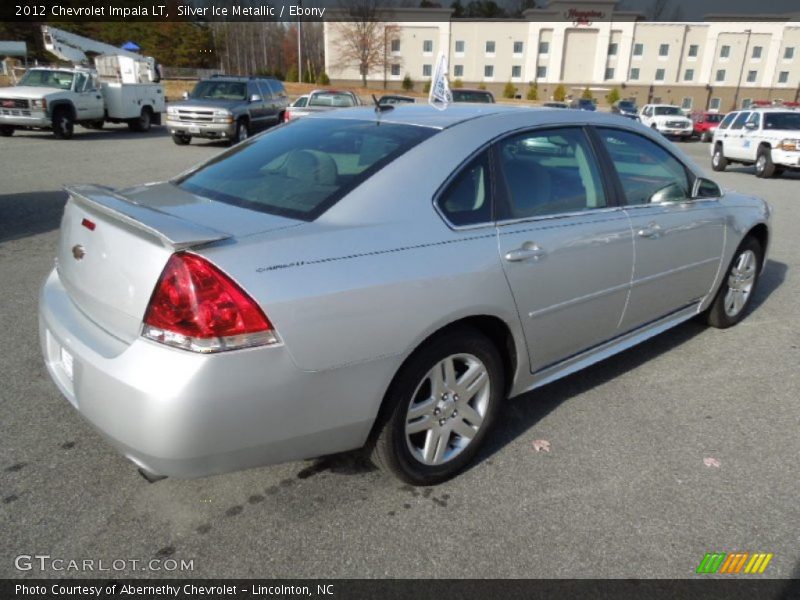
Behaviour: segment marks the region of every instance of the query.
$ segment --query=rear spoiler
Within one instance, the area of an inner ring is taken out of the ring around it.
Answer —
[[[167,214],[154,208],[139,204],[107,187],[96,185],[76,185],[74,186],[65,186],[65,190],[75,202],[110,216],[130,226],[148,233],[158,238],[166,246],[176,249],[218,241],[230,238],[232,235]]]

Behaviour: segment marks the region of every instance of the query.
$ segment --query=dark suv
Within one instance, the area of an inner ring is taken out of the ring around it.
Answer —
[[[195,137],[226,140],[232,143],[238,143],[254,132],[283,121],[283,114],[290,101],[282,83],[276,79],[265,77],[247,77],[215,76],[209,79],[198,82],[193,91],[180,102],[170,103],[167,109],[167,127],[177,145],[186,145]]]

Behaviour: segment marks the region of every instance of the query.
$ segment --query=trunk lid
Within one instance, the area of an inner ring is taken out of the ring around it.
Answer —
[[[229,243],[237,238],[271,230],[295,226],[302,222],[282,217],[264,214],[219,203],[190,194],[170,184],[158,184],[129,189],[122,193],[101,186],[77,186],[65,188],[69,194],[61,225],[57,262],[59,277],[74,303],[96,324],[119,339],[130,342],[139,336],[143,317],[156,283],[169,258],[175,251],[223,241]]]

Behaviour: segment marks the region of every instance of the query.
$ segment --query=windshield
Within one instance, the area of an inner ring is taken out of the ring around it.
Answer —
[[[788,112],[768,113],[764,112],[764,129],[800,130],[800,112]]]
[[[619,103],[619,105],[618,105],[620,109],[632,111],[636,109],[636,108],[635,104],[631,102],[626,102],[624,101]]]
[[[245,100],[247,91],[245,82],[217,81],[201,81],[196,86],[191,94],[190,98],[194,99],[211,100]]]
[[[709,123],[719,123],[723,120],[725,115],[712,113],[713,114],[707,114],[704,116],[704,120]]]
[[[312,95],[308,102],[308,106],[333,107],[351,107],[356,105],[353,97],[350,93],[330,92],[320,92]]]
[[[672,106],[663,106],[659,107],[654,107],[654,115],[682,115],[681,111],[678,107]]]
[[[217,157],[175,183],[187,191],[215,200],[253,210],[309,221],[316,218],[357,186],[388,164],[437,131],[431,128],[398,124],[338,119],[301,119],[269,131],[244,143]]]
[[[36,69],[27,71],[18,84],[21,86],[46,87],[58,88],[64,90],[71,90],[74,74],[69,72],[53,70],[46,70]]]

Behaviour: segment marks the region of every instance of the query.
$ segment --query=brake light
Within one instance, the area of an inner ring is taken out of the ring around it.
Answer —
[[[284,114],[283,122],[287,122],[290,121],[291,117],[291,115],[287,110]]]
[[[171,256],[158,281],[145,314],[142,335],[157,342],[191,351],[206,353],[277,343],[278,339],[269,320],[255,301],[236,283],[206,259],[190,253],[180,252]]]

